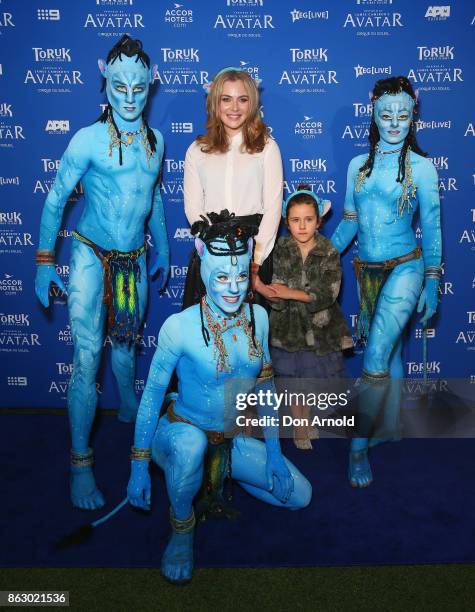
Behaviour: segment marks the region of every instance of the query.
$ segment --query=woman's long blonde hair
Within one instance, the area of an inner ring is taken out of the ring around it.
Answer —
[[[213,81],[206,103],[207,119],[207,133],[197,137],[197,143],[202,145],[201,150],[206,153],[225,153],[229,148],[229,139],[219,115],[219,105],[225,81],[242,81],[250,100],[250,110],[249,115],[242,128],[243,144],[243,150],[252,154],[263,150],[269,136],[269,130],[262,120],[259,107],[259,93],[254,79],[245,71],[230,70],[218,74]]]

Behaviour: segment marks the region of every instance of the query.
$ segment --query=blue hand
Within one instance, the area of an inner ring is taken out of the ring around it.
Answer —
[[[294,481],[282,455],[279,451],[269,453],[269,449],[267,453],[266,472],[266,477],[269,491],[271,491],[276,498],[283,503],[286,503],[289,499],[294,489]]]
[[[147,461],[133,460],[131,462],[131,474],[127,488],[127,495],[129,502],[134,506],[146,510],[150,510],[151,498],[151,481]]]
[[[438,290],[439,280],[434,278],[427,278],[418,303],[417,310],[418,313],[425,312],[421,319],[421,323],[427,322],[436,312],[438,305]]]
[[[49,289],[51,282],[54,282],[62,291],[66,293],[66,289],[62,280],[53,265],[38,265],[35,280],[35,292],[42,305],[46,308],[49,304]]]
[[[157,254],[156,259],[150,270],[150,274],[152,277],[159,272],[158,280],[159,282],[159,290],[163,289],[167,281],[170,269],[170,259],[168,251],[165,250]]]

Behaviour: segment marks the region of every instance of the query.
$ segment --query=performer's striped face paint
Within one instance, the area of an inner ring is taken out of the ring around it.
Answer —
[[[206,288],[206,292],[211,305],[213,304],[222,312],[226,314],[232,314],[240,308],[246,296],[249,283],[249,274],[250,254],[249,249],[246,253],[239,255],[228,255],[220,256],[211,254],[203,244],[203,251],[201,255],[201,277]],[[252,251],[252,240],[250,245]]]
[[[406,92],[396,94],[386,94],[382,96],[375,102],[374,113],[374,119],[379,131],[380,137],[382,140],[390,144],[397,144],[403,142],[409,131],[413,115],[414,101]]]
[[[114,111],[123,119],[127,121],[133,121],[141,116],[148,98],[150,75],[150,70],[139,61],[136,61],[137,56],[129,57],[123,55],[107,65],[105,72],[107,97]]]

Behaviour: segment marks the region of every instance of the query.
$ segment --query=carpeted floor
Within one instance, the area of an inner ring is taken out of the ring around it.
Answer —
[[[348,441],[327,439],[317,442],[314,452],[298,452],[290,441],[283,441],[284,452],[313,483],[312,505],[302,511],[292,512],[263,505],[235,485],[234,505],[242,514],[237,520],[212,520],[198,526],[196,541],[196,563],[198,567],[277,567],[451,563],[472,563],[475,559],[474,521],[475,493],[473,485],[474,440],[406,440],[373,448],[371,459],[375,481],[367,490],[356,490],[349,487],[346,476]],[[126,507],[114,518],[96,531],[88,543],[68,550],[54,551],[54,543],[66,533],[102,515],[103,511],[88,513],[73,509],[68,499],[68,459],[69,437],[67,418],[64,414],[3,413],[0,455],[2,501],[0,513],[1,538],[0,566],[8,567],[158,567],[169,529],[167,517],[167,499],[162,475],[157,468],[153,473],[153,509],[147,516]],[[94,442],[96,453],[96,477],[107,499],[106,512],[124,497],[129,471],[128,455],[134,426],[119,423],[115,417],[102,415],[97,424]]]

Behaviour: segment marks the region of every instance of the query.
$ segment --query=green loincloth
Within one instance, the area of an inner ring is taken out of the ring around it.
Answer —
[[[357,320],[357,338],[359,343],[366,344],[369,335],[371,323],[376,309],[378,300],[382,289],[388,277],[396,266],[409,261],[420,258],[422,255],[421,247],[417,246],[410,252],[404,255],[380,262],[374,262],[362,261],[356,257],[354,259],[355,272],[359,286],[360,310]]]
[[[104,289],[103,302],[107,305],[108,313],[108,333],[114,342],[131,344],[135,343],[139,335],[140,322],[139,303],[137,284],[141,278],[141,272],[138,258],[144,253],[146,248],[145,244],[139,248],[129,252],[124,252],[116,250],[105,250],[77,232],[73,231],[73,237],[90,247],[101,262],[104,276]]]
[[[357,341],[365,345],[369,335],[370,327],[376,308],[380,293],[392,269],[387,269],[383,268],[362,268],[357,275],[360,297],[360,311],[357,318]]]

